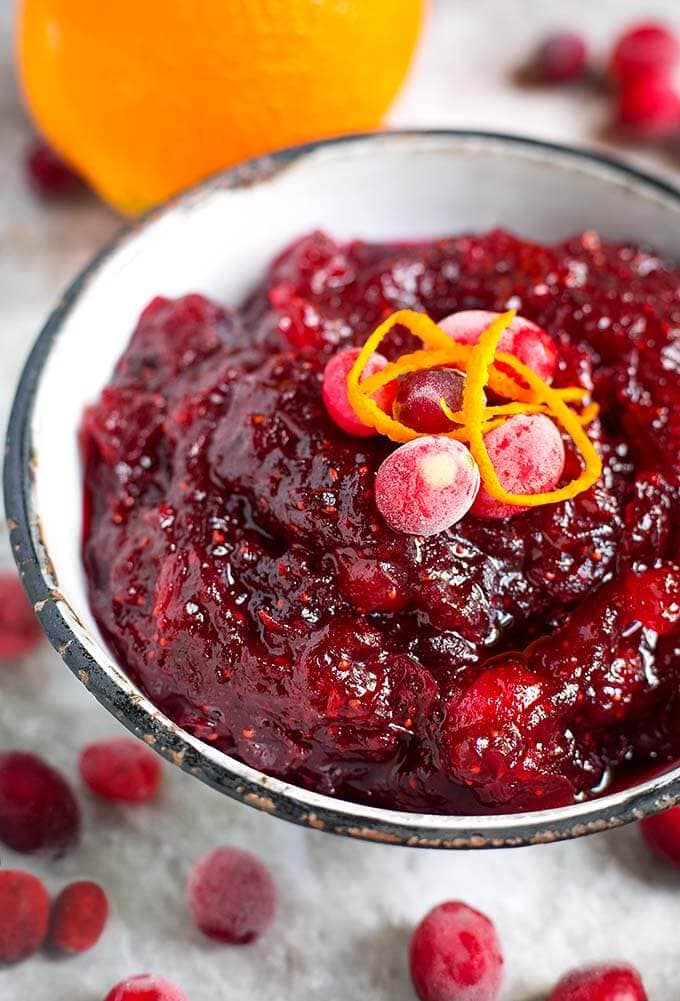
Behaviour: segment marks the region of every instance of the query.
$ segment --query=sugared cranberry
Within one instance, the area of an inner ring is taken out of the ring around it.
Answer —
[[[665,862],[680,868],[680,806],[676,806],[662,813],[646,818],[641,821],[640,827],[645,840],[655,855]]]
[[[629,574],[626,579],[626,589],[629,606],[633,613],[644,626],[662,635],[673,634],[680,626],[680,568],[673,566],[666,566],[635,574]]]
[[[442,397],[450,409],[455,412],[461,410],[463,399],[464,375],[456,370],[441,368],[411,373],[399,381],[393,406],[394,417],[402,423],[418,432],[428,434],[437,434],[451,430],[452,424],[442,409],[440,401]]]
[[[26,159],[26,171],[31,186],[36,193],[46,200],[56,200],[71,196],[84,189],[84,182],[63,160],[52,148],[43,143],[36,143],[28,153]]]
[[[375,503],[386,522],[395,530],[409,534],[429,536],[439,533],[459,521],[470,509],[479,488],[479,469],[467,447],[459,442],[443,437],[422,437],[400,446],[386,458],[378,469],[375,480]]]
[[[485,438],[486,447],[500,482],[506,490],[519,494],[533,494],[552,490],[558,482],[564,469],[565,459],[564,445],[559,430],[551,419],[544,415],[514,415],[502,425],[489,432]],[[482,484],[471,511],[477,517],[491,519],[508,518],[521,512],[527,508],[504,503],[492,497]]]
[[[547,37],[538,48],[533,63],[533,77],[541,82],[559,84],[572,82],[583,76],[587,68],[588,54],[586,43],[582,37],[574,32],[563,31],[555,33]]]
[[[664,75],[649,73],[624,80],[617,98],[616,121],[619,128],[639,138],[656,140],[674,137],[680,132],[680,97],[672,80]]]
[[[49,911],[49,896],[42,882],[33,875],[21,870],[0,870],[0,963],[16,962],[33,954],[42,944],[47,934]]]
[[[621,82],[637,76],[653,73],[659,75],[667,73],[680,60],[680,42],[675,32],[665,25],[656,23],[643,23],[629,27],[617,41],[610,60],[610,75],[616,81]]]
[[[551,383],[557,363],[557,351],[554,343],[549,334],[530,320],[517,316],[499,339],[498,350],[512,355],[529,367],[546,382]],[[475,344],[482,333],[499,314],[482,310],[467,310],[451,314],[439,322],[439,326],[458,343]]]
[[[70,953],[79,953],[89,950],[97,943],[105,927],[108,915],[108,899],[103,889],[96,883],[89,881],[77,881],[65,887],[59,894],[53,904],[50,922],[50,941],[60,951]]]
[[[0,573],[0,660],[15,658],[32,650],[42,640],[42,631],[24,590],[16,575],[9,573]]]
[[[548,1001],[647,1001],[647,996],[639,975],[634,968],[623,964],[600,964],[572,971],[560,980],[550,995]]]
[[[143,744],[132,738],[122,737],[92,743],[84,748],[80,757],[80,771],[83,779],[93,792],[105,798],[128,802],[146,802],[156,795],[161,778],[161,760]]]
[[[115,985],[106,996],[105,1001],[188,1001],[184,992],[174,984],[156,975],[147,973],[129,977]]]
[[[450,901],[435,907],[421,922],[414,931],[410,945],[410,970],[414,986],[421,1001],[492,1001],[499,996],[503,970],[503,957],[497,933],[493,924],[486,916],[462,902]]]
[[[204,935],[232,944],[247,944],[260,937],[272,922],[276,908],[277,893],[270,872],[258,858],[249,852],[228,846],[222,846],[205,855],[194,866],[187,881],[187,905],[192,918]]]
[[[20,751],[0,752],[0,840],[15,850],[24,853],[43,852],[58,856],[68,850],[77,839],[80,828],[80,815],[78,805],[68,784],[56,770],[35,755]]]
[[[338,426],[351,435],[368,437],[376,433],[374,429],[365,425],[357,416],[349,401],[347,387],[347,378],[360,353],[359,348],[351,348],[336,353],[329,361],[324,370],[322,390],[323,400],[330,417]],[[375,402],[387,413],[391,412],[396,387],[390,385],[383,388],[374,395]],[[363,379],[383,369],[387,363],[387,359],[377,352],[372,355],[364,370]]]

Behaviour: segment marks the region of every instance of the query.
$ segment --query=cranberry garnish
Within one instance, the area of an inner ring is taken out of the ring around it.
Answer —
[[[105,1001],[188,1001],[185,993],[175,985],[164,979],[153,974],[146,973],[129,977],[115,985],[106,996]]]
[[[536,53],[533,66],[533,77],[542,82],[555,84],[570,83],[582,77],[587,69],[588,53],[586,44],[581,35],[565,31],[550,35],[540,45]]]
[[[557,364],[557,350],[551,337],[537,325],[523,317],[517,316],[500,338],[497,350],[514,356],[529,367],[546,382],[551,383]],[[481,334],[499,314],[482,310],[467,310],[451,314],[439,322],[439,326],[455,340],[461,343],[476,344]]]
[[[499,995],[503,970],[503,957],[497,933],[493,924],[486,916],[462,902],[451,901],[438,905],[422,920],[413,933],[410,945],[410,970],[414,986],[421,1001],[494,1001]]]
[[[347,377],[359,355],[361,349],[351,348],[334,354],[326,365],[323,377],[322,394],[324,403],[331,419],[341,428],[350,435],[371,437],[376,433],[374,429],[365,425],[357,416],[349,401],[347,387]],[[375,401],[387,414],[391,412],[396,387],[389,385],[374,394]],[[372,355],[364,370],[363,379],[381,370],[387,363],[387,359],[377,352]]]
[[[92,743],[84,748],[80,757],[80,771],[83,779],[93,792],[105,798],[128,802],[146,802],[156,795],[161,778],[161,764],[159,758],[143,744],[131,738],[121,737]]]
[[[187,883],[187,905],[192,918],[204,935],[232,944],[247,944],[260,937],[267,929],[274,918],[277,896],[275,886],[269,871],[259,859],[251,853],[229,846],[222,846],[203,856],[193,867]]]
[[[394,417],[403,424],[418,432],[428,434],[437,434],[451,430],[452,424],[442,409],[440,401],[442,397],[452,412],[461,411],[465,376],[456,370],[443,368],[415,372],[405,376],[399,381],[393,406]]]
[[[32,607],[21,584],[16,575],[9,573],[0,573],[0,659],[11,659],[22,655],[33,649],[41,640],[43,634]]]
[[[680,568],[672,566],[664,566],[637,574],[630,574],[626,579],[627,600],[634,616],[646,627],[662,635],[671,634],[677,630],[680,625]]]
[[[639,138],[656,140],[674,137],[680,132],[680,97],[672,80],[664,75],[645,73],[646,74],[624,80],[617,98],[616,122],[620,128]]]
[[[647,996],[640,978],[635,969],[625,964],[599,964],[572,971],[562,978],[549,996],[548,1001],[647,1001]]]
[[[479,488],[479,470],[469,450],[461,442],[441,437],[422,437],[400,446],[385,459],[378,470],[375,480],[375,503],[385,520],[394,530],[408,534],[428,536],[439,533],[459,521],[470,508]]]
[[[26,159],[26,167],[28,178],[33,189],[45,200],[58,200],[72,195],[84,189],[84,182],[63,160],[52,148],[43,143],[37,143],[28,153]]]
[[[628,28],[616,43],[610,62],[610,74],[616,80],[621,82],[637,76],[650,74],[665,75],[680,60],[680,42],[675,32],[663,24],[651,23],[641,23]]]
[[[33,954],[42,944],[47,934],[49,911],[49,896],[42,882],[33,875],[21,870],[0,870],[0,963],[16,962]]]
[[[67,782],[56,770],[35,755],[20,751],[0,752],[0,839],[16,851],[28,853],[43,852],[58,856],[67,851],[76,842],[80,829],[80,814],[77,802]]]
[[[102,888],[96,883],[89,881],[77,881],[67,886],[59,893],[52,907],[50,923],[50,941],[60,951],[70,953],[78,953],[87,951],[97,943],[105,927],[108,915],[108,899]]]
[[[655,855],[665,862],[673,866],[680,867],[680,806],[676,806],[662,813],[644,819],[640,822],[640,827],[645,840]]]

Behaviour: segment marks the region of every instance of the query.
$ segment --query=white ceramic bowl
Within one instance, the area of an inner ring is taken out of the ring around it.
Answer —
[[[504,226],[526,237],[553,242],[584,229],[597,229],[606,239],[647,242],[667,256],[680,261],[680,193],[669,186],[598,156],[514,137],[452,132],[403,132],[352,137],[288,150],[244,164],[204,183],[124,231],[73,283],[40,335],[22,376],[10,424],[5,478],[6,504],[18,566],[46,633],[69,666],[111,712],[165,756],[218,789],[262,809],[316,828],[393,843],[448,847],[506,846],[573,836],[635,819],[676,802],[680,791],[680,768],[602,798],[567,807],[518,815],[448,817],[383,810],[322,796],[258,772],[185,733],[147,700],[119,667],[101,638],[88,605],[81,559],[81,475],[76,435],[84,407],[99,394],[127,342],[140,311],[154,294],[174,296],[197,290],[228,304],[238,304],[261,276],[273,254],[298,235],[319,226],[339,237],[375,240],[420,238]]]

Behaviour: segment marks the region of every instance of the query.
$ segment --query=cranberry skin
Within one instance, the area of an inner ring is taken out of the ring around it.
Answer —
[[[162,775],[161,764],[157,756],[140,742],[131,738],[122,737],[92,743],[84,748],[80,757],[80,770],[82,778],[93,792],[104,798],[133,803],[145,802],[156,796]]]
[[[16,962],[33,954],[43,943],[47,933],[49,913],[49,896],[42,882],[30,873],[20,870],[0,870],[0,963]]]
[[[486,916],[462,902],[450,901],[438,905],[424,918],[414,931],[410,945],[410,972],[415,989],[421,1001],[492,1001],[499,996],[503,970],[503,955],[494,925]]]
[[[541,44],[536,54],[534,64],[534,74],[537,79],[546,83],[557,84],[570,83],[582,77],[587,69],[588,59],[588,50],[583,37],[573,32],[560,32],[548,36]]]
[[[572,971],[560,980],[549,996],[548,1001],[647,1001],[647,995],[636,969],[624,964],[617,965],[599,964]]]
[[[106,996],[105,1001],[188,1001],[187,995],[175,985],[164,979],[152,974],[146,973],[129,977],[115,985]]]
[[[37,143],[28,153],[26,159],[26,171],[30,185],[39,196],[47,201],[67,198],[81,191],[84,187],[83,181],[62,159],[53,149],[43,143]]]
[[[375,429],[366,425],[358,418],[349,401],[347,387],[347,377],[359,356],[361,348],[350,348],[337,353],[328,362],[324,371],[322,389],[323,400],[330,417],[341,429],[354,436],[369,437],[376,434]],[[387,413],[391,412],[396,387],[386,386],[374,395],[375,402]],[[376,352],[370,358],[363,372],[364,379],[383,369],[387,363],[387,358]]]
[[[91,949],[99,940],[106,924],[108,916],[108,899],[102,888],[96,883],[89,881],[77,881],[65,887],[59,894],[53,904],[50,923],[50,941],[58,950],[68,953],[80,953]]]
[[[664,25],[650,22],[634,25],[627,29],[617,42],[611,57],[609,69],[611,77],[616,81],[622,82],[633,77],[650,73],[663,73],[668,71],[680,60],[680,43],[676,34]]]
[[[654,140],[670,138],[676,135],[680,130],[680,98],[671,80],[665,76],[647,73],[624,81],[617,99],[616,123],[620,129],[638,138]]]
[[[529,367],[547,383],[551,383],[556,367],[558,358],[556,346],[549,334],[531,321],[517,315],[500,338],[497,350],[514,356]],[[465,344],[476,344],[481,334],[500,314],[482,310],[467,310],[451,314],[439,322],[439,326],[457,342]]]
[[[378,469],[375,480],[375,503],[385,521],[396,531],[415,535],[430,536],[439,533],[459,521],[470,509],[479,488],[480,479],[477,465],[468,449],[461,443],[447,438],[423,437],[402,445],[387,457]]]
[[[451,369],[433,369],[409,374],[399,381],[393,406],[393,415],[400,422],[418,432],[428,434],[436,434],[450,431],[453,425],[442,409],[440,402],[442,398],[454,413],[462,408],[463,400],[464,374]]]
[[[19,751],[0,752],[0,840],[18,852],[30,853],[43,852],[56,856],[62,855],[76,843],[80,831],[80,811],[73,793],[64,778],[52,767],[35,755]]]
[[[643,625],[661,635],[670,635],[680,627],[680,567],[661,567],[638,574],[629,574],[626,579],[626,594],[628,605],[632,612]]]
[[[0,573],[0,660],[16,658],[31,651],[40,643],[43,634],[32,607],[18,578],[13,573]]]
[[[663,861],[675,867],[680,867],[680,807],[676,806],[660,814],[646,818],[640,822],[641,832],[647,844],[654,854]]]
[[[186,895],[189,912],[194,922],[205,935],[232,944],[247,944],[258,938],[267,930],[275,915],[277,900],[276,888],[269,871],[259,859],[249,852],[224,845],[203,856],[194,866],[188,878]]]

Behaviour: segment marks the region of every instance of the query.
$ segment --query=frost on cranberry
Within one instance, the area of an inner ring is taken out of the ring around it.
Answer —
[[[163,978],[152,974],[146,973],[128,977],[114,986],[105,997],[104,1001],[188,1001],[187,997],[181,989]]]
[[[0,840],[16,851],[25,853],[44,852],[58,857],[74,846],[80,830],[80,811],[74,795],[64,778],[52,767],[35,755],[20,751],[8,751],[0,754]]]
[[[503,974],[503,956],[497,933],[493,924],[485,915],[462,902],[450,901],[438,905],[422,920],[413,933],[410,945],[410,969],[412,980],[420,1001],[494,1001],[499,996]]]
[[[583,77],[587,69],[588,61],[588,53],[587,46],[582,36],[573,32],[556,32],[543,40],[535,55],[532,67],[532,75],[537,81],[553,84],[570,83]]]
[[[640,139],[661,140],[671,138],[680,134],[680,95],[672,79],[662,75],[648,73],[624,80],[616,99],[615,121],[620,130]]]
[[[443,399],[451,411],[456,412],[462,410],[463,400],[464,374],[452,369],[442,368],[415,372],[405,376],[399,382],[393,406],[393,415],[399,422],[420,433],[429,434],[437,434],[452,430],[452,424],[442,409],[441,400]]]
[[[675,867],[680,867],[680,806],[676,806],[662,813],[644,819],[640,824],[642,834],[648,846],[657,857],[666,863]]]
[[[29,151],[26,157],[26,172],[29,183],[34,191],[42,198],[47,201],[68,198],[84,190],[84,182],[63,160],[55,151],[44,143],[38,142]]]
[[[669,27],[663,24],[650,22],[633,25],[628,28],[617,41],[611,57],[609,69],[613,79],[621,83],[636,77],[654,74],[658,76],[667,75],[680,59],[680,41],[676,33]]]
[[[40,643],[43,634],[32,607],[22,586],[15,574],[7,573],[0,573],[0,660],[11,659],[28,653]]]
[[[96,883],[89,881],[77,881],[66,886],[59,894],[53,903],[50,920],[50,941],[55,948],[64,953],[81,953],[89,950],[98,942],[102,934],[108,918],[108,899],[102,888]]]
[[[80,771],[83,779],[92,791],[105,798],[133,803],[146,802],[156,795],[162,775],[160,759],[141,742],[132,738],[122,737],[94,742],[84,748],[80,757]]]
[[[400,446],[385,459],[378,470],[375,480],[375,503],[384,519],[394,530],[414,535],[431,536],[443,531],[459,521],[470,509],[479,488],[479,470],[469,450],[460,442],[442,437],[422,437]]]
[[[33,954],[42,944],[47,934],[49,911],[49,896],[42,882],[31,874],[21,870],[12,870],[0,869],[0,963],[17,962]]]
[[[550,335],[536,324],[520,316],[516,316],[500,338],[497,350],[512,355],[529,367],[547,383],[551,382],[556,368],[558,357],[556,347]],[[475,344],[483,332],[500,314],[482,310],[466,310],[451,314],[440,321],[439,326],[457,342],[467,344]]]
[[[334,354],[326,365],[323,376],[322,392],[323,400],[329,415],[334,423],[349,434],[362,437],[369,437],[376,434],[375,429],[364,424],[357,416],[349,401],[347,386],[347,378],[360,353],[360,348],[350,348]],[[387,413],[391,412],[395,388],[389,385],[374,394],[375,403]],[[387,363],[387,358],[376,352],[370,358],[363,372],[364,379],[383,369]]]
[[[193,867],[187,883],[187,905],[193,921],[206,936],[232,944],[247,944],[258,938],[267,930],[274,918],[277,902],[276,889],[270,872],[256,856],[249,852],[224,845],[206,854]]]
[[[639,975],[634,968],[626,964],[598,964],[571,971],[560,980],[549,996],[548,1001],[647,1001],[647,996]]]

